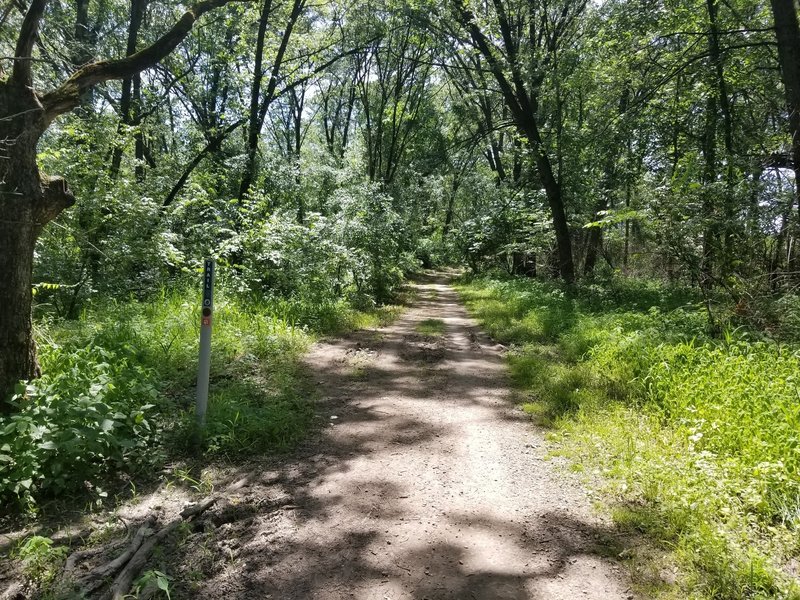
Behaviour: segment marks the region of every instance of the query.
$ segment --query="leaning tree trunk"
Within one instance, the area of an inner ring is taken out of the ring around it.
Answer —
[[[558,274],[567,284],[572,284],[575,279],[575,274],[571,240],[561,185],[553,171],[551,162],[543,146],[538,126],[532,118],[526,124],[525,131],[529,141],[533,146],[538,174],[544,188],[550,209],[556,241],[558,260]]]
[[[44,226],[75,201],[63,179],[43,177],[39,172],[36,162],[36,150],[38,139],[46,127],[42,107],[32,90],[25,86],[8,82],[0,82],[0,272],[2,276],[0,287],[0,306],[3,312],[0,322],[0,411],[9,410],[8,400],[18,380],[34,378],[39,374],[35,345],[32,335],[32,269],[35,244]]]
[[[797,217],[800,222],[800,27],[794,1],[790,0],[771,0],[774,19],[779,61],[782,79],[784,83],[790,133],[792,141],[792,151],[795,191],[795,199],[798,203]],[[798,270],[798,258],[795,253],[789,256],[790,270],[794,271]]]
[[[560,183],[555,180],[551,170],[545,171],[544,165],[546,164],[549,170],[549,161],[544,161],[537,157],[538,170],[543,181],[551,212],[551,216],[556,239],[560,276],[567,284],[572,284],[575,279],[574,265],[572,251],[572,245]]]

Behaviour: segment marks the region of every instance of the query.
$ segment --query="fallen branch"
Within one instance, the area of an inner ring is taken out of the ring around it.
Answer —
[[[130,537],[130,529],[127,523],[121,517],[117,516],[117,519],[125,526],[125,534],[124,538],[114,543],[110,546],[99,546],[92,548],[77,550],[70,554],[65,563],[64,572],[65,578],[70,578],[78,563],[79,562],[99,554],[111,552],[124,545]]]
[[[193,517],[204,512],[219,500],[220,495],[213,495],[198,503],[185,508],[181,511],[180,516],[174,519],[156,533],[148,538],[141,544],[114,581],[107,594],[103,596],[103,600],[124,600],[127,596],[135,578],[146,564],[153,550],[157,544],[171,533],[183,522],[189,520]]]
[[[194,504],[187,506],[173,519],[161,528],[154,532],[155,517],[149,517],[139,528],[125,551],[113,560],[92,569],[77,579],[81,588],[82,596],[86,597],[97,590],[111,577],[116,576],[108,591],[100,597],[104,600],[122,600],[127,597],[135,579],[147,563],[156,545],[169,535],[181,524],[203,513],[220,500],[225,494],[239,490],[249,484],[249,477],[244,477],[231,485],[223,492],[216,493]],[[68,559],[65,570],[65,578],[69,577],[76,567],[78,560],[98,554],[102,550],[90,549],[73,553]]]
[[[154,533],[152,527],[155,522],[154,517],[149,517],[137,531],[131,543],[123,553],[113,560],[91,570],[81,578],[83,595],[86,596],[101,586],[107,578],[112,576],[125,566],[131,558],[139,550],[146,539]]]

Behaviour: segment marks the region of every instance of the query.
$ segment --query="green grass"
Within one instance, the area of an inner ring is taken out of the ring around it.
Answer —
[[[443,321],[439,319],[427,319],[418,323],[415,328],[418,333],[428,336],[442,336],[445,332],[445,325]]]
[[[194,290],[165,291],[149,301],[106,301],[84,311],[78,320],[38,323],[37,335],[44,376],[29,386],[15,415],[0,418],[0,504],[35,515],[40,501],[60,495],[86,495],[99,504],[122,486],[159,471],[164,464],[191,458],[195,452],[194,400],[199,332],[199,301]],[[386,324],[397,316],[402,308],[393,305],[360,312],[345,302],[314,303],[292,300],[244,298],[221,290],[215,303],[209,405],[202,449],[205,460],[241,461],[260,454],[288,451],[304,436],[313,421],[313,389],[301,372],[300,359],[318,335]]]
[[[680,575],[675,586],[640,584],[648,597],[707,599],[800,598],[799,582],[788,574],[789,566],[800,554],[800,356],[799,346],[759,340],[757,335],[740,330],[719,340],[708,339],[702,307],[687,292],[629,280],[566,290],[538,281],[476,279],[458,288],[470,309],[494,338],[512,345],[508,361],[525,410],[538,422],[552,428],[557,453],[567,456],[577,471],[600,475],[607,502],[620,527],[645,533],[674,562]]]

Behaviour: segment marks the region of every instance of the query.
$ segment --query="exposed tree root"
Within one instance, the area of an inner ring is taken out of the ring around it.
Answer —
[[[84,596],[88,596],[92,592],[99,588],[107,578],[112,576],[122,568],[140,548],[145,540],[153,534],[152,526],[155,524],[155,517],[149,517],[137,531],[131,543],[125,550],[125,551],[112,561],[96,567],[80,577],[79,582],[81,586],[81,591]]]
[[[105,600],[121,600],[129,594],[134,581],[148,561],[155,547],[182,523],[190,520],[206,511],[223,497],[223,493],[217,493],[183,509],[180,514],[158,529],[155,516],[148,517],[136,532],[131,541],[120,555],[108,562],[99,565],[76,577],[75,572],[79,562],[108,550],[108,547],[75,551],[67,560],[64,571],[64,579],[71,582],[80,588],[80,592],[83,597],[89,597],[104,585],[111,577],[115,577],[108,590],[99,597]],[[231,485],[225,492],[235,491],[247,485],[249,478],[244,478]]]
[[[69,556],[64,567],[63,581],[78,587],[82,597],[90,597],[115,577],[109,588],[99,597],[105,600],[121,600],[129,594],[134,581],[149,560],[154,548],[183,522],[188,521],[205,512],[221,499],[225,494],[239,490],[249,484],[249,477],[245,477],[228,486],[224,493],[219,492],[183,509],[178,516],[158,529],[156,516],[150,516],[143,522],[121,554],[112,560],[97,566],[81,574],[76,573],[80,562],[109,551],[108,546],[75,551]],[[121,548],[130,537],[130,529],[123,540],[112,545],[111,549]]]

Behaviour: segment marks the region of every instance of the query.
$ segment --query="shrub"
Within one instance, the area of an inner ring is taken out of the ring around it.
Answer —
[[[241,263],[242,288],[255,293],[282,299],[299,299],[315,303],[330,303],[346,298],[362,306],[388,301],[403,279],[403,274],[416,268],[417,262],[412,253],[403,251],[404,226],[399,215],[392,207],[392,199],[373,184],[355,184],[335,190],[328,202],[337,218],[329,218],[320,213],[308,212],[303,223],[298,223],[294,211],[280,211],[264,214],[269,204],[267,199],[255,193],[249,200],[243,233],[232,246],[231,258]]]
[[[122,348],[112,351],[96,346],[67,350],[52,346],[43,348],[42,357],[46,375],[22,389],[14,399],[19,412],[0,418],[0,499],[15,499],[30,506],[41,493],[56,494],[92,486],[99,495],[105,494],[95,485],[109,473],[129,473],[150,463],[158,453],[158,429],[153,419],[157,397],[153,372],[135,363],[129,349]]]
[[[66,560],[68,549],[63,546],[54,547],[51,539],[43,536],[33,535],[22,541],[11,555],[21,560],[24,572],[27,578],[45,587],[54,580],[60,569],[62,561]]]

